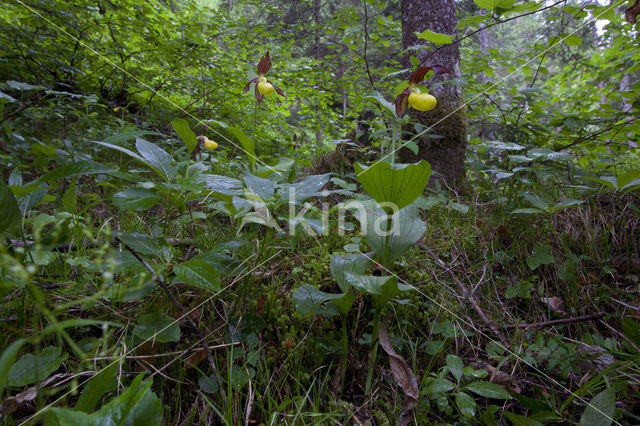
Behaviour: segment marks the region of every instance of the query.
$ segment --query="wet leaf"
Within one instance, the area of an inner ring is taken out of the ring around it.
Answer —
[[[412,412],[417,403],[419,394],[418,382],[409,364],[400,356],[396,353],[391,344],[388,335],[386,321],[380,325],[378,332],[379,343],[389,357],[390,367],[394,378],[403,390],[407,398],[405,404],[398,421],[398,425],[408,425],[412,417]]]

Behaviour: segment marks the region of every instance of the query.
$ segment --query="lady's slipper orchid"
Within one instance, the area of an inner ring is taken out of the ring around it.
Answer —
[[[210,149],[212,150],[218,148],[218,144],[216,142],[209,139],[205,136],[201,136],[200,135],[199,140],[203,145],[206,149]]]
[[[257,66],[258,76],[247,83],[242,93],[247,93],[252,83],[256,83],[254,92],[257,102],[260,103],[265,95],[271,94],[274,90],[281,96],[286,97],[283,91],[272,83],[265,77],[271,66],[271,62],[269,56],[269,52],[266,52],[262,59],[260,61]]]
[[[432,67],[420,67],[409,77],[409,86],[400,93],[395,100],[396,114],[401,117],[406,113],[407,105],[408,105],[417,110],[422,111],[429,111],[436,107],[437,101],[435,97],[427,93],[421,93],[419,88],[417,86],[424,78],[427,73],[432,70],[439,74],[451,73],[451,71],[439,65],[435,65]]]

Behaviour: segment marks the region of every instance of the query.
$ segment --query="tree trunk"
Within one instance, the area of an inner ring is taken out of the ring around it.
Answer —
[[[464,158],[467,141],[467,123],[461,88],[453,85],[443,85],[430,91],[438,101],[435,109],[422,113],[410,109],[412,116],[427,127],[434,127],[426,136],[439,135],[440,139],[424,137],[416,141],[420,149],[417,156],[404,147],[399,154],[402,161],[413,162],[423,159],[429,162],[436,173],[433,177],[452,188],[458,187],[464,177]],[[410,50],[403,59],[405,66],[413,68],[410,64],[410,55],[416,56],[422,62],[425,58],[424,66],[441,65],[449,69],[453,73],[435,77],[432,81],[436,82],[445,79],[460,78],[460,55],[457,43],[445,46],[436,51],[431,43],[418,39],[414,33],[428,30],[449,35],[456,35],[455,26],[457,22],[454,0],[401,0],[403,43],[404,49],[420,46],[420,50]]]
[[[483,28],[477,35],[480,49],[485,56],[486,57],[490,57],[488,51],[491,47],[493,39],[491,29],[486,27],[483,23]],[[494,80],[491,77],[486,75],[483,70],[480,75],[480,81],[485,84]]]

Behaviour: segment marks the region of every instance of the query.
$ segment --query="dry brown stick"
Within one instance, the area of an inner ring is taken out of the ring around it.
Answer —
[[[598,313],[576,317],[567,318],[536,323],[526,324],[517,324],[503,325],[502,328],[506,329],[529,328],[540,328],[564,324],[580,322],[595,320],[603,317],[607,314],[604,312],[598,312]]]
[[[172,293],[164,281],[138,253],[133,249],[116,237],[115,241],[119,242],[151,273],[154,280],[159,283],[162,288],[172,301],[174,305],[178,308],[182,316],[186,318],[189,323],[193,327],[196,334],[202,343],[202,347],[211,366],[214,374],[219,377],[218,371],[204,336],[191,317],[186,311],[177,298]],[[226,397],[220,386],[220,394],[226,406]]]
[[[480,307],[475,298],[475,297],[466,287],[455,275],[452,270],[448,269],[449,274],[460,289],[463,295],[469,302],[480,317],[491,330],[500,340],[502,344],[506,347],[508,346],[508,342],[502,334],[495,323],[489,319]],[[438,262],[439,258],[435,255],[428,251]]]

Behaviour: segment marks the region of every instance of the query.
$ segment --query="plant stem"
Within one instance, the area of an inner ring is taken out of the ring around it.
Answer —
[[[391,157],[390,159],[390,163],[393,164],[395,163],[395,158],[396,144],[398,136],[398,129],[399,125],[398,120],[395,120],[393,124],[392,135],[392,140],[390,153]]]
[[[378,344],[378,332],[381,314],[382,310],[382,306],[377,306],[374,316],[373,329],[371,337],[371,357],[369,361],[369,365],[367,375],[365,387],[365,396],[370,394],[373,375],[373,371],[375,364],[377,354]]]
[[[342,351],[343,351],[341,363],[341,368],[340,391],[342,395],[346,376],[347,361],[348,347],[348,337],[347,330],[346,315],[341,315],[342,325]]]
[[[390,240],[392,228],[393,223],[392,222],[393,216],[388,212],[386,212],[387,216],[387,223],[385,241],[383,253],[382,263],[385,269],[387,269],[391,266],[388,263],[389,252]]]

